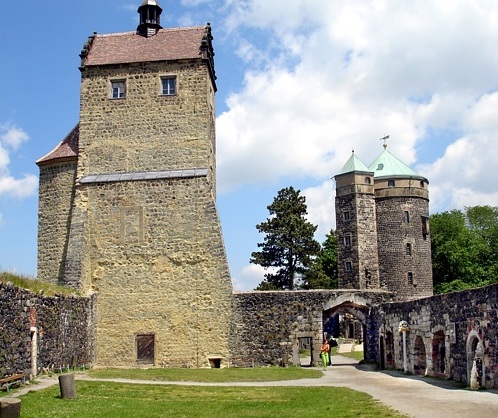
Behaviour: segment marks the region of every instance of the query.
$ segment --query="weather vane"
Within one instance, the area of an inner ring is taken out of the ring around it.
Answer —
[[[379,139],[384,141],[383,148],[386,149],[387,147],[387,139],[389,139],[389,135],[386,135],[383,137]]]

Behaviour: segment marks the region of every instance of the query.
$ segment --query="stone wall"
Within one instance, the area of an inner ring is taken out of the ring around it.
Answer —
[[[276,365],[286,362],[299,365],[298,338],[312,338],[312,362],[316,364],[319,360],[320,347],[323,337],[324,324],[332,317],[341,313],[352,313],[359,317],[364,327],[365,345],[370,357],[375,361],[377,348],[378,318],[368,315],[373,306],[392,299],[392,295],[379,291],[333,290],[314,290],[310,291],[296,291],[234,292],[234,318],[231,341],[231,364],[238,366],[265,365]]]
[[[393,345],[394,368],[403,369],[402,334],[397,331],[400,320],[407,320],[410,330],[407,334],[408,368],[409,372],[450,378],[468,385],[474,372],[477,386],[498,389],[498,284],[483,288],[441,295],[409,302],[385,304],[380,307],[380,314],[384,320],[380,330],[380,334],[386,342],[388,333],[394,338]],[[389,347],[383,347],[386,354],[390,351]]]
[[[72,161],[57,162],[53,164],[40,166],[38,217],[38,263],[37,278],[52,284],[57,284],[63,275],[64,269],[64,262],[73,201],[74,197],[74,183],[76,175],[76,159]]]
[[[32,364],[31,358],[33,333],[37,334],[37,372],[45,368],[58,368],[70,366],[88,366],[94,363],[95,351],[94,337],[95,317],[95,297],[57,296],[45,296],[41,294],[36,294],[9,284],[0,282],[0,375],[12,374],[18,372],[31,372]]]

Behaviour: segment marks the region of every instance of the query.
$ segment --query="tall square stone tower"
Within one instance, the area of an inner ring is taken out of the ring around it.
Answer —
[[[141,19],[136,32],[90,36],[81,53],[81,91],[79,124],[53,151],[38,161],[40,173],[38,278],[74,287],[82,292],[97,292],[96,365],[103,366],[159,365],[168,367],[189,366],[200,367],[223,363],[228,357],[228,341],[232,310],[232,287],[216,204],[215,95],[216,89],[211,26],[165,29],[160,26],[161,7],[154,0],[144,0],[138,10]]]

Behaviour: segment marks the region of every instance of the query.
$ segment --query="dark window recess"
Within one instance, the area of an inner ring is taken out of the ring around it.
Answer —
[[[365,177],[365,183],[367,184],[371,184],[371,178],[369,177]]]
[[[429,218],[424,216],[421,217],[422,223],[422,233],[424,237],[425,238],[429,233]]]
[[[154,363],[154,334],[143,334],[141,335],[137,335],[136,339],[137,347],[137,361],[141,363]]]
[[[406,246],[406,254],[407,256],[411,256],[412,254],[412,245],[411,243],[407,243]]]
[[[344,213],[343,211],[343,217],[344,221],[349,221],[350,219],[350,213],[349,211],[345,211]]]
[[[409,211],[404,211],[403,218],[403,219],[405,223],[409,223],[410,221],[410,216]]]
[[[388,180],[388,187],[395,187],[395,180]]]
[[[416,280],[413,273],[412,272],[408,272],[407,276],[408,280],[408,284],[411,285],[416,286],[417,284]]]
[[[350,247],[351,245],[351,237],[350,235],[346,235],[344,238],[344,244],[346,247]]]
[[[351,272],[352,270],[352,263],[350,261],[346,261],[348,262],[345,262],[345,268],[346,272]]]

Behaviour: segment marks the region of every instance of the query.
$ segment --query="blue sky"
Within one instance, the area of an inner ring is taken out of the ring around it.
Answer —
[[[484,204],[498,206],[498,2],[491,0],[340,1],[336,0],[162,0],[162,27],[197,26],[210,22],[213,28],[216,72],[218,77],[217,112],[218,206],[235,290],[251,290],[262,280],[263,270],[249,263],[250,254],[263,239],[254,226],[269,217],[267,207],[282,187],[294,186],[306,196],[310,221],[318,226],[316,237],[320,242],[335,224],[333,178],[349,157],[352,151],[368,166],[382,150],[381,136],[390,135],[388,150],[430,181],[431,213]],[[0,5],[0,269],[36,277],[38,159],[54,148],[78,122],[79,102],[79,54],[84,42],[93,32],[104,33],[134,31],[137,25],[139,0],[30,0],[22,2],[2,1]]]

